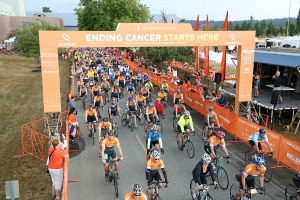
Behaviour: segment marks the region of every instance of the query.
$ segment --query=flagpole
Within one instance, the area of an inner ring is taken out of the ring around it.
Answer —
[[[290,20],[290,12],[291,4],[291,0],[290,0],[289,11],[288,19],[287,26],[287,35],[286,36],[290,35],[289,34],[289,30]]]

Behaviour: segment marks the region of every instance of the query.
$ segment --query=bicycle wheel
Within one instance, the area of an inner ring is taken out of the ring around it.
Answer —
[[[207,193],[206,200],[213,200],[213,198],[209,195],[211,194]]]
[[[246,165],[250,163],[251,163],[252,157],[252,151],[246,151],[244,158],[244,161]]]
[[[134,129],[134,120],[132,116],[131,115],[130,122],[130,126],[132,133]]]
[[[116,197],[118,197],[118,180],[116,172],[115,171],[113,176],[115,176],[113,178],[115,190]]]
[[[177,133],[176,140],[178,148],[182,147],[181,146],[179,142],[179,133]]]
[[[270,167],[266,162],[266,171],[264,177],[264,181],[266,182],[270,182],[272,178],[272,168],[270,168]]]
[[[127,113],[123,113],[121,119],[122,126],[125,127],[127,124],[128,123],[127,118]]]
[[[138,122],[140,125],[144,125],[145,123],[145,119],[142,113],[139,114],[137,120],[138,118]]]
[[[192,142],[189,140],[188,139],[185,145],[187,153],[190,158],[193,158],[194,156],[194,152],[195,154],[194,149],[194,147]]]
[[[202,130],[202,141],[204,142],[208,141],[207,140],[205,133],[205,125]]]
[[[162,122],[159,122],[157,125],[159,126],[161,134],[163,133],[163,129]]]
[[[177,119],[175,118],[173,118],[173,127],[175,132],[178,132],[178,128]]]
[[[220,167],[217,170],[217,180],[220,187],[221,188],[224,190],[226,190],[228,188],[229,184],[229,179],[227,173],[224,168]]]
[[[232,196],[236,196],[235,195],[239,190],[240,189],[238,185],[236,184],[232,184],[230,188],[230,200]]]
[[[192,199],[193,199],[193,191],[196,185],[195,181],[193,180],[195,179],[191,179],[190,184],[190,191]]]
[[[297,188],[293,185],[292,184],[288,184],[285,189],[285,199],[288,200],[293,200],[292,196],[297,192]],[[296,200],[296,198],[294,199]]]
[[[145,124],[144,126],[145,138],[147,138],[147,137],[148,129],[147,131],[148,127],[148,124]]]

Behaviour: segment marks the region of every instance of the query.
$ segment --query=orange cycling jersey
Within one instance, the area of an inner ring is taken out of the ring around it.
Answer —
[[[129,193],[126,193],[123,199],[126,200],[134,200],[134,196],[132,192],[127,192]],[[139,197],[139,200],[147,200],[147,197],[142,191]]]
[[[177,94],[179,93],[175,93],[174,96],[176,98],[183,98],[183,94],[181,93]]]
[[[219,140],[221,139],[219,139],[215,136],[211,136],[209,139],[209,145],[212,146],[217,146],[221,144],[223,147],[225,144],[225,143],[224,139]]]
[[[99,86],[93,86],[92,89],[93,93],[95,91],[100,91],[101,87]]]
[[[95,109],[89,110],[91,109],[87,109],[85,113],[85,114],[90,116],[95,115],[95,117],[97,113]]]
[[[133,106],[137,104],[136,103],[133,99],[133,101],[127,101],[127,105],[129,106]]]
[[[101,87],[108,87],[109,86],[109,82],[108,81],[104,81],[101,83]]]
[[[112,93],[120,93],[121,91],[119,87],[117,88],[112,88]]]
[[[135,76],[134,74],[131,78],[134,80],[138,79],[137,78],[136,74]]]
[[[266,171],[266,170],[265,166],[263,166],[261,167],[261,171],[257,170],[257,168],[256,164],[248,164],[245,168],[243,172],[243,174],[247,176],[249,175],[253,176],[264,175]]]
[[[112,147],[115,147],[113,146],[119,144],[119,142],[118,138],[113,137],[112,141],[110,138],[105,138],[102,142],[103,145],[104,143],[105,147],[111,148]]]
[[[101,126],[101,129],[107,129],[111,127],[112,126],[110,122],[101,122],[99,125],[100,128]]]
[[[124,81],[125,79],[125,77],[124,76],[120,76],[118,77],[119,81]]]
[[[96,101],[102,101],[103,97],[102,99],[102,96],[95,96],[94,99],[94,101],[98,102]]]
[[[85,88],[81,88],[81,92],[85,92],[86,94],[87,89]]]
[[[150,158],[147,162],[147,169],[154,170],[158,170],[160,168],[164,168],[164,164],[162,160],[158,160],[156,163],[154,160],[154,158]]]
[[[144,102],[145,101],[145,97],[143,96],[138,95],[137,97],[136,95],[136,101],[138,102],[142,102],[140,101]]]
[[[155,107],[151,108],[147,107],[146,112],[146,114],[152,114],[156,112],[156,108]]]
[[[115,71],[114,74],[116,76],[120,75],[119,71]]]
[[[84,83],[84,82],[79,80],[77,83],[77,85],[83,85]]]
[[[102,79],[108,79],[110,77],[106,74],[105,73],[102,77]]]
[[[149,92],[149,90],[144,87],[142,89],[141,87],[141,92],[145,94]]]

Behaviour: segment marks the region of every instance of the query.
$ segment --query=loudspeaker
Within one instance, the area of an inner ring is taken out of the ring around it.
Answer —
[[[217,83],[221,83],[221,79],[222,75],[220,72],[219,72],[215,73],[215,75],[214,82]]]

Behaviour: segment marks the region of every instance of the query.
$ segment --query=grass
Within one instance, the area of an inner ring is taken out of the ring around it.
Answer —
[[[1,171],[0,176],[0,183],[4,184],[6,180],[19,180],[20,184],[20,199],[50,199],[51,193],[51,178],[46,172],[45,164],[37,159],[29,156],[14,158],[15,155],[21,154],[21,141],[20,126],[25,123],[38,119],[43,118],[43,109],[42,82],[41,73],[34,73],[33,70],[40,70],[40,65],[37,58],[27,58],[15,56],[4,56],[0,55],[0,128],[0,141],[1,145],[0,152],[1,159],[0,160]],[[66,97],[69,90],[68,80],[69,76],[71,63],[65,60],[59,60],[60,70],[62,106],[63,111],[66,107]],[[0,199],[5,199],[5,190],[0,190]]]

